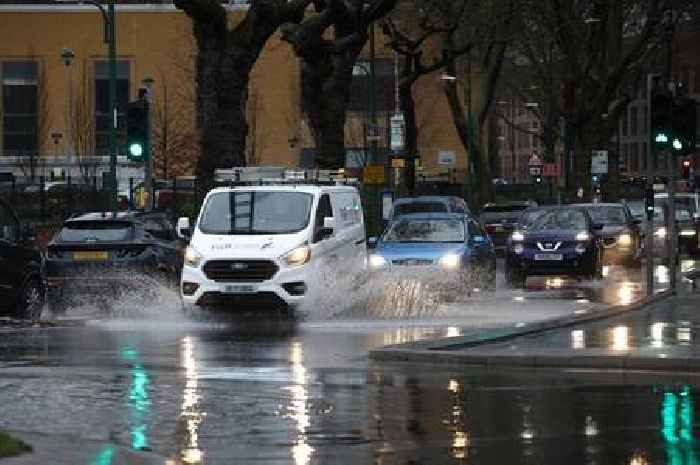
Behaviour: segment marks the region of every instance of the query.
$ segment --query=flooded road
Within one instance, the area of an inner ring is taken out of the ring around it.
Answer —
[[[589,371],[484,370],[370,363],[366,355],[371,348],[419,339],[461,335],[487,327],[517,324],[589,309],[598,302],[570,290],[504,291],[464,305],[451,304],[431,318],[374,320],[345,318],[293,321],[247,316],[223,322],[185,320],[177,308],[159,308],[155,317],[84,318],[80,326],[3,332],[0,337],[0,429],[67,437],[72,444],[94,440],[103,446],[85,465],[110,465],[114,446],[153,452],[164,465],[250,463],[283,464],[442,464],[485,463],[568,464],[615,463],[635,465],[650,463],[685,464],[698,463],[694,437],[697,381],[692,377],[646,377]]]

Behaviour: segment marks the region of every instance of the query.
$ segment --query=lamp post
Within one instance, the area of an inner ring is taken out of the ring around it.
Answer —
[[[74,145],[75,144],[73,130],[74,125],[73,116],[73,85],[72,80],[71,65],[75,57],[74,52],[69,48],[63,48],[60,55],[62,63],[65,65],[66,73],[66,84],[68,88],[66,95],[66,110],[65,114],[66,122],[66,126],[65,130],[67,135],[66,139],[66,156],[69,168],[69,176],[70,174],[70,165],[71,165],[75,154]]]
[[[153,90],[153,85],[155,81],[152,76],[145,76],[141,82],[146,91],[144,97],[147,103],[147,125],[149,136],[147,139],[149,146],[144,148],[148,156],[144,162],[144,185],[145,189],[148,194],[148,200],[147,210],[153,209],[155,201],[153,178],[153,156],[150,137],[152,124]]]
[[[111,123],[109,127],[109,141],[110,173],[109,180],[111,193],[109,202],[113,217],[116,217],[117,207],[117,127],[116,82],[117,69],[116,60],[116,23],[115,0],[106,0],[107,9],[103,4],[93,0],[56,0],[55,2],[64,4],[68,3],[89,4],[98,8],[103,16],[104,36],[103,41],[108,47],[109,89],[109,106],[112,117]]]

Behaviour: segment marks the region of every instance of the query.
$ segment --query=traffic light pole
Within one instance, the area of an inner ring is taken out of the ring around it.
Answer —
[[[675,186],[677,173],[676,158],[672,148],[668,152],[671,164],[669,176],[668,195],[669,200],[667,226],[668,248],[669,285],[672,290],[676,289],[677,252],[678,248],[677,243],[677,236],[675,198]]]
[[[108,45],[109,71],[109,107],[112,115],[109,133],[110,171],[110,179],[111,189],[110,202],[112,213],[112,217],[116,219],[117,209],[117,194],[118,190],[117,179],[117,130],[118,118],[116,99],[116,79],[117,75],[116,52],[116,39],[115,0],[108,0],[108,18],[105,26],[109,26]]]

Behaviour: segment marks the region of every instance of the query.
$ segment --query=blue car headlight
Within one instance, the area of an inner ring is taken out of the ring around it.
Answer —
[[[373,254],[369,256],[369,267],[372,269],[377,269],[385,267],[387,263],[386,259],[382,256],[377,254]]]

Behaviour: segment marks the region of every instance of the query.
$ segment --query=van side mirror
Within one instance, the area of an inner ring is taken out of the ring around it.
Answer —
[[[325,217],[324,220],[323,227],[317,230],[314,238],[314,242],[319,242],[328,238],[332,236],[334,232],[335,226],[335,218],[331,217]]]
[[[336,222],[334,217],[325,217],[324,220],[324,224],[323,229],[326,229],[335,230],[336,226]]]
[[[177,237],[188,242],[191,238],[191,229],[189,219],[188,217],[182,217],[178,219],[177,228]]]
[[[378,237],[374,236],[372,237],[370,237],[367,242],[368,246],[368,248],[372,249],[376,248],[378,241]]]

